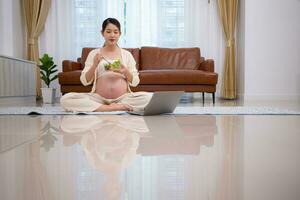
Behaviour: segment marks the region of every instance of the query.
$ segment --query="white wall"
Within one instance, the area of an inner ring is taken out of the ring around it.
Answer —
[[[244,1],[245,5],[245,31],[244,35],[245,39],[244,60],[244,83],[244,95],[245,99],[254,97],[259,98],[300,99],[300,11],[300,0],[251,0]]]
[[[12,53],[12,44],[11,46],[12,36],[11,32],[12,28],[12,19],[11,15],[12,9],[12,3],[9,2],[11,1],[0,0],[0,43],[1,43],[0,48],[0,54],[9,55],[13,54]]]
[[[23,17],[23,10],[21,4],[21,0],[0,0],[0,54],[13,57],[25,59],[26,55],[26,44],[25,21]]]

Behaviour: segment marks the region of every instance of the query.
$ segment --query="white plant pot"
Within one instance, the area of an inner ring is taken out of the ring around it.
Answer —
[[[52,104],[56,102],[55,101],[56,89],[54,88],[41,88],[42,91],[43,103],[48,103]]]

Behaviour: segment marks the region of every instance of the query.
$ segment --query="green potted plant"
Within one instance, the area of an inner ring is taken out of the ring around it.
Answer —
[[[53,57],[49,57],[49,55],[48,54],[44,54],[43,57],[39,58],[41,64],[39,65],[41,78],[44,82],[47,87],[48,88],[41,88],[42,92],[43,102],[46,103],[54,103],[55,101],[55,99],[56,89],[50,87],[51,82],[58,78],[58,74],[54,74],[59,70],[56,69],[57,65],[54,64]]]
[[[50,121],[48,121],[46,125],[41,129],[40,133],[41,137],[39,138],[41,145],[45,150],[47,152],[53,147],[54,147],[56,141],[58,140],[56,136],[55,138],[55,134],[59,133],[59,129],[55,128],[57,127],[52,126]]]

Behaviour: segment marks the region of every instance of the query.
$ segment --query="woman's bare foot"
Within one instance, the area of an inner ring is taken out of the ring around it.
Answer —
[[[114,103],[110,103],[112,104],[104,105],[100,106],[99,108],[94,111],[95,112],[102,112],[117,111],[132,111],[132,107],[128,105],[124,104]]]
[[[110,103],[111,108],[116,111],[131,111],[132,109],[129,105],[116,103],[112,103],[111,105]]]

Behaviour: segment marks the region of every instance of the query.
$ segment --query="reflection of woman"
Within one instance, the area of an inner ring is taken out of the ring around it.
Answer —
[[[139,76],[136,67],[136,63],[131,53],[118,47],[117,43],[121,34],[121,29],[119,21],[113,18],[108,18],[103,22],[101,33],[105,40],[105,44],[102,48],[91,51],[88,56],[83,70],[80,79],[83,85],[87,85],[94,84],[91,93],[68,93],[61,98],[61,104],[63,108],[69,111],[119,111],[140,110],[144,108],[151,98],[151,93],[142,92],[132,93],[129,86],[136,87],[139,83]],[[118,64],[114,64],[115,61],[120,62],[119,68],[111,67],[111,65],[118,66]]]
[[[148,132],[148,129],[143,119],[135,116],[129,116],[111,115],[94,116],[88,115],[90,116],[65,116],[62,120],[60,128],[64,138],[64,143],[70,143],[66,141],[71,141],[80,143],[90,164],[96,169],[101,170],[106,175],[106,179],[104,189],[108,199],[118,199],[121,193],[121,186],[119,176],[122,168],[126,168],[132,162],[136,155],[136,151],[138,147],[140,136],[143,133]]]

